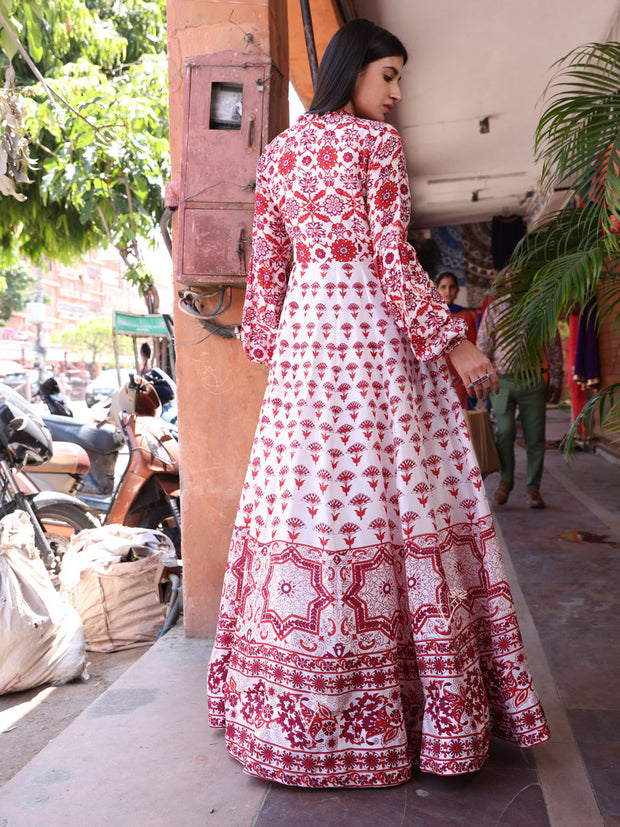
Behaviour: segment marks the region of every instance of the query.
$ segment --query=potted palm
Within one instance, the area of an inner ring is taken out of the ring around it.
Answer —
[[[506,335],[511,344],[515,368],[524,377],[530,378],[540,371],[540,351],[553,337],[560,319],[580,308],[596,306],[596,325],[611,321],[616,333],[620,322],[620,42],[595,43],[580,47],[554,64],[552,78],[545,92],[546,107],[539,121],[535,138],[535,155],[542,164],[542,192],[566,190],[568,195],[565,205],[549,214],[522,240],[505,270],[499,275],[496,287],[498,294],[511,293],[514,299],[513,310],[504,322]],[[620,383],[612,383],[590,399],[567,435],[566,446],[570,454],[580,426],[590,428],[596,413],[609,436],[620,438]]]

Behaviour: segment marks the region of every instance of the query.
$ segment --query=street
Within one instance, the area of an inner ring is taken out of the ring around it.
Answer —
[[[149,647],[147,645],[111,653],[87,653],[88,681],[79,680],[60,686],[47,685],[16,693],[0,695],[0,788],[61,732],[102,693],[118,679]]]
[[[17,693],[0,695],[0,787],[25,765],[78,715],[123,674],[126,669],[147,650],[148,645],[111,653],[88,652],[87,661],[88,679],[75,681],[62,686],[44,686]],[[89,408],[83,400],[71,400],[68,404],[74,415],[74,421],[89,423],[94,421],[93,412],[97,409]],[[46,416],[50,413],[45,403],[36,400],[32,405],[40,415]],[[122,451],[118,465],[126,463],[126,455]]]

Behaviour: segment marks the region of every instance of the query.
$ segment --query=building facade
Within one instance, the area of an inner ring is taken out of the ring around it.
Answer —
[[[27,306],[23,312],[15,313],[4,327],[0,328],[0,359],[18,361],[25,367],[32,367],[36,360],[36,344],[38,337],[46,351],[46,362],[57,363],[78,355],[66,353],[62,346],[54,342],[54,335],[73,328],[81,321],[97,317],[112,318],[113,311],[146,313],[145,305],[137,288],[123,278],[125,268],[116,250],[94,250],[89,257],[71,266],[64,266],[51,261],[39,268],[32,268],[32,282],[33,294],[44,299]],[[163,251],[159,257],[161,269],[156,278],[162,312],[172,312],[171,261],[168,272],[165,267],[167,252]]]

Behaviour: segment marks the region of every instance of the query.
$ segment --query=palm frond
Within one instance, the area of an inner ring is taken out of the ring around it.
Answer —
[[[601,200],[606,209],[606,215],[603,216],[602,227],[608,241],[617,249],[620,237],[620,130],[606,155],[602,173],[605,185]]]
[[[601,288],[597,297],[599,321],[608,320],[610,324],[610,331],[613,336],[617,336],[620,331],[620,275],[615,274],[610,278],[603,278],[601,281]]]
[[[604,44],[593,43],[576,49],[554,64],[555,73],[544,93],[549,102],[539,121],[535,139],[535,151],[537,159],[542,162],[542,183],[546,189],[568,185],[580,193],[583,199],[597,200],[592,188],[599,189],[598,195],[616,211],[620,200],[617,172],[608,180],[608,153],[617,160],[620,136],[620,44],[613,42]]]
[[[613,328],[620,328],[620,42],[603,44],[591,43],[576,49],[554,64],[554,73],[545,93],[548,103],[537,127],[535,149],[538,160],[542,162],[542,181],[545,188],[570,187],[575,195],[568,206],[546,217],[544,223],[522,240],[494,286],[494,293],[510,307],[500,322],[500,333],[508,343],[509,359],[520,378],[528,381],[539,375],[542,350],[554,337],[559,320],[572,311],[586,307],[597,297],[597,322],[611,319]]]
[[[564,438],[561,445],[567,459],[573,458],[576,441],[584,430],[589,434],[597,416],[602,426],[611,434],[615,434],[616,438],[611,441],[615,444],[620,443],[620,383],[614,383],[601,392],[594,396],[588,401]]]
[[[541,354],[544,348],[553,338],[560,319],[580,307],[587,305],[604,286],[605,301],[602,318],[616,309],[620,279],[616,274],[613,262],[602,245],[597,205],[588,205],[582,209],[564,209],[550,215],[543,226],[535,233],[527,235],[518,246],[508,266],[499,276],[493,292],[511,308],[500,321],[498,335],[506,341],[510,361],[514,370],[524,378],[530,379],[539,374]]]

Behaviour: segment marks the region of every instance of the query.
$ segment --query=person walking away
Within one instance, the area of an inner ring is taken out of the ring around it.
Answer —
[[[230,549],[215,641],[207,673],[209,725],[224,728],[227,749],[250,774],[285,784],[312,788],[389,786],[410,780],[414,766],[443,776],[477,771],[486,760],[491,733],[528,747],[548,739],[547,725],[529,674],[491,517],[459,402],[450,382],[445,357],[448,353],[463,382],[481,399],[499,386],[492,364],[465,336],[465,324],[452,316],[407,242],[410,199],[400,134],[384,121],[401,98],[399,81],[408,52],[396,37],[367,20],[353,20],[335,34],[324,53],[310,110],[267,146],[258,163],[252,252],[242,323],[245,354],[271,366]]]
[[[511,304],[509,299],[502,297],[490,301],[481,321],[477,338],[477,345],[493,362],[499,375],[500,385],[499,392],[491,391],[490,398],[496,425],[496,441],[501,464],[500,479],[492,500],[499,505],[505,505],[514,486],[516,425],[517,411],[522,429],[526,453],[527,470],[526,493],[528,505],[535,509],[543,509],[545,505],[540,490],[544,464],[546,417],[546,402],[557,404],[560,398],[563,376],[563,358],[560,338],[557,330],[553,340],[541,355],[541,366],[544,370],[538,381],[524,382],[514,375],[510,364],[508,344],[502,337],[500,322],[504,314],[509,312]],[[546,380],[544,373],[549,373]]]

